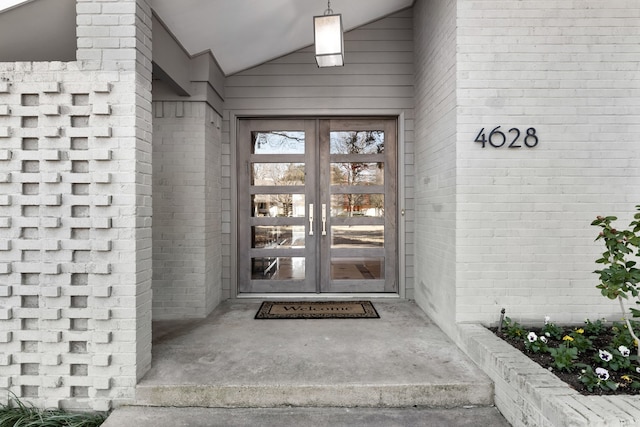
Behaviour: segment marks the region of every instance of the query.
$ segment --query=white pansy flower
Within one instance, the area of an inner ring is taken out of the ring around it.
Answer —
[[[600,368],[596,368],[595,372],[599,379],[605,381],[609,379],[609,374],[608,370],[598,367]]]
[[[627,357],[630,355],[630,351],[626,346],[622,345],[618,347],[619,352],[620,352],[623,357]]]
[[[599,350],[599,356],[603,361],[607,362],[611,360],[612,358],[612,354],[605,350]]]
[[[538,338],[535,332],[529,332],[529,335],[528,333],[527,337],[530,343],[531,342],[535,342],[537,339]]]
[[[542,342],[546,344],[548,342],[547,337],[543,336],[541,336],[540,339]]]
[[[545,316],[544,319],[544,323],[545,325],[549,323],[551,318],[549,317],[551,316]]]

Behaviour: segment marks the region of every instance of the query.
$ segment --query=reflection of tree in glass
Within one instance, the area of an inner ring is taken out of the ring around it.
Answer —
[[[305,181],[304,165],[300,164],[290,164],[287,170],[283,176],[284,185],[302,185]],[[281,209],[278,209],[282,216],[293,216],[293,194],[280,194],[276,196]]]
[[[253,132],[253,154],[303,154],[305,150],[305,133],[301,131],[270,131],[266,132]],[[268,185],[278,186],[305,185],[304,164],[289,163],[253,163],[253,185]],[[271,201],[277,208],[276,213],[269,211],[268,215],[287,216],[293,216],[293,202],[291,194],[279,194]]]
[[[304,185],[305,181],[305,168],[304,164],[296,163],[253,163],[253,171],[252,184],[259,186],[285,186]],[[274,202],[277,207],[277,215],[270,212],[264,212],[270,216],[293,216],[293,194],[290,193],[286,194],[275,194],[270,201],[268,198],[257,196],[255,202],[263,202],[270,205]]]
[[[254,132],[253,137],[254,141],[253,150],[253,154],[304,154],[305,133],[301,131],[272,131],[270,132]]]
[[[304,165],[299,163],[253,163],[253,185],[303,185],[305,180]]]
[[[379,154],[384,152],[384,131],[351,131],[349,132],[331,132],[331,154]]]
[[[372,207],[376,208],[376,209],[379,213],[379,215],[384,215],[384,196],[381,194],[370,194],[369,197],[369,202]]]
[[[352,131],[350,132],[331,132],[331,154],[380,154],[384,152],[384,131]],[[373,185],[382,183],[382,175],[379,170],[384,166],[380,163],[376,164],[361,162],[332,163],[332,182],[339,185]],[[378,196],[371,196],[364,194],[344,194],[348,216],[353,216],[363,207],[367,205],[383,209],[382,199]]]

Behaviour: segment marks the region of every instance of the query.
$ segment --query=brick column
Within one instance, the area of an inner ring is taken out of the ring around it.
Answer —
[[[77,58],[83,69],[98,70],[104,80],[118,79],[113,83],[117,98],[113,109],[121,113],[111,139],[115,146],[118,163],[118,173],[113,173],[114,195],[114,205],[119,205],[110,228],[118,233],[117,244],[118,260],[114,263],[110,278],[103,277],[96,280],[115,282],[114,294],[118,293],[123,299],[114,299],[113,315],[116,328],[128,331],[122,337],[126,344],[118,356],[122,363],[121,372],[126,372],[121,385],[131,390],[150,366],[151,356],[151,119],[151,9],[145,0],[122,0],[117,2],[100,0],[77,0],[77,27],[78,43]]]
[[[0,386],[37,406],[102,410],[133,400],[137,382],[150,366],[151,318],[151,56],[150,9],[145,0],[99,1],[77,0],[78,62],[47,62],[0,63]],[[0,393],[0,399],[7,400],[7,393]]]

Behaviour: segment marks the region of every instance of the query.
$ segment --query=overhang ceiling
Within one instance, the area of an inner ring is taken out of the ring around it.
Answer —
[[[159,18],[179,41],[191,56],[209,50],[213,53],[220,66],[227,75],[246,69],[313,44],[313,16],[322,15],[327,8],[327,0],[150,0],[150,4]],[[330,5],[334,12],[343,14],[343,28],[347,31],[411,6],[414,0],[332,0]]]
[[[226,75],[246,69],[313,44],[312,18],[316,15],[322,15],[327,8],[327,1],[320,0],[149,0],[154,12],[190,55],[211,51]],[[61,13],[51,13],[49,6],[61,6],[60,0],[0,0],[0,21],[10,22],[15,28],[3,37],[5,50],[12,50],[9,56],[3,49],[0,41],[0,61],[29,60],[71,60],[71,58],[47,58],[29,53],[38,49],[54,52],[70,48],[69,36],[57,37],[53,34],[30,30],[36,28],[57,28],[62,35],[74,22]],[[330,5],[334,12],[342,14],[345,32],[413,5],[413,0],[333,0]],[[64,8],[66,15],[74,13],[72,3],[70,8]],[[36,40],[35,44],[22,43],[28,38]],[[20,53],[20,58],[12,59],[14,52]],[[5,23],[5,33],[10,31]]]

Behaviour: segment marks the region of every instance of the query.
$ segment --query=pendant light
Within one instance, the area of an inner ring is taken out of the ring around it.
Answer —
[[[314,16],[314,34],[315,56],[318,67],[331,67],[344,65],[344,50],[343,31],[341,14],[335,14],[331,8],[329,0],[327,5],[327,9],[322,16]]]

